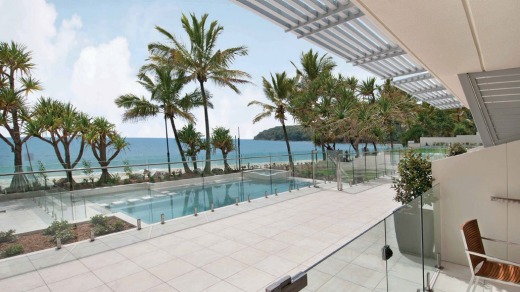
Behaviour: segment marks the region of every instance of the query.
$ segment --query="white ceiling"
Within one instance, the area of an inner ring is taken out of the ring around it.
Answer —
[[[437,0],[433,1],[419,0],[353,0],[357,7],[377,26],[398,44],[407,51],[409,55],[421,64],[464,104],[468,104],[457,75],[463,73],[478,72],[520,67],[520,0]]]

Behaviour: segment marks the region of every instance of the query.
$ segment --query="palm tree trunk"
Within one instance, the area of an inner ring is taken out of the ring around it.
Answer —
[[[98,181],[102,183],[108,183],[110,179],[110,175],[107,168],[106,168],[108,165],[108,163],[103,162],[102,164],[100,161],[100,163],[102,167],[102,173]]]
[[[230,172],[231,168],[228,163],[227,161],[227,157],[228,153],[226,153],[223,151],[222,150],[222,154],[224,162],[224,169],[225,173],[226,173]]]
[[[22,157],[22,145],[19,143],[15,142],[14,149],[14,159],[15,173],[11,180],[10,189],[13,191],[20,191],[24,189],[29,186],[29,183],[27,177],[23,174],[20,173],[23,172]]]
[[[282,120],[281,122],[283,129],[285,139],[288,153],[289,158],[289,162],[291,170],[291,172],[295,173],[294,172],[294,165],[291,151],[290,146],[290,145],[286,128],[284,121]]]
[[[64,144],[65,157],[66,169],[67,180],[69,183],[69,188],[72,192],[73,188],[73,178],[71,168],[71,159],[68,144],[66,145]]]
[[[197,169],[197,159],[196,155],[192,155],[191,158],[193,164],[194,170],[195,172]]]
[[[14,147],[13,151],[14,153],[14,159],[15,173],[23,172],[23,159],[22,157],[23,143],[20,136],[20,131],[18,121],[18,113],[16,109],[11,112],[13,123],[13,127],[12,136]],[[15,174],[11,180],[10,189],[17,191],[22,190],[29,186],[28,178],[23,174]]]
[[[170,120],[173,131],[176,144],[177,144],[178,150],[179,151],[185,172],[186,173],[190,173],[192,172],[189,167],[183,150],[179,140],[178,137],[177,129],[176,128],[173,117],[170,117]]]
[[[211,161],[210,140],[210,136],[209,119],[208,115],[207,98],[204,87],[204,82],[200,80],[199,80],[203,102],[204,113],[205,123],[205,129],[206,133],[205,146],[206,159],[204,171],[205,174],[211,174]]]

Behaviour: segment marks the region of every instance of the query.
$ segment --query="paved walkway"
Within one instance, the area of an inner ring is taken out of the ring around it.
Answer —
[[[299,195],[295,192],[265,199],[259,199],[250,203],[218,209],[215,213],[207,212],[196,217],[191,216],[186,229],[174,232],[175,227],[167,234],[121,247],[112,245],[110,250],[90,256],[79,258],[57,265],[32,271],[0,281],[0,291],[206,291],[263,291],[268,284],[285,275],[291,275],[304,270],[356,236],[387,215],[399,205],[392,200],[394,192],[387,183],[355,194],[327,189],[309,194]],[[218,218],[230,210],[242,210],[241,213],[219,220],[207,220],[212,216]],[[164,226],[174,226],[175,222],[167,222]],[[31,258],[33,267],[38,256]],[[260,208],[252,208],[256,203]],[[0,269],[4,274],[9,271]]]

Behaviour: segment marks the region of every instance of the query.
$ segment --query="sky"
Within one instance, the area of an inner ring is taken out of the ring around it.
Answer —
[[[262,78],[278,72],[286,71],[289,76],[295,76],[295,69],[291,62],[298,64],[301,53],[312,49],[324,54],[328,52],[303,39],[299,39],[293,34],[287,33],[280,27],[250,11],[226,0],[83,0],[79,1],[61,0],[0,0],[0,41],[7,42],[14,41],[24,44],[32,53],[36,68],[31,75],[42,82],[44,89],[29,96],[29,102],[33,104],[41,96],[70,102],[80,110],[92,116],[105,116],[125,137],[165,137],[164,119],[158,116],[139,123],[122,122],[123,110],[114,105],[114,100],[121,95],[131,93],[146,97],[150,94],[137,83],[136,74],[148,57],[147,43],[167,41],[154,29],[157,24],[187,43],[187,39],[181,26],[180,19],[183,14],[193,13],[198,16],[207,13],[211,21],[216,20],[225,29],[217,41],[217,48],[225,49],[230,47],[243,46],[248,47],[248,55],[237,58],[230,68],[244,71],[252,75],[251,84],[240,86],[241,95],[229,89],[218,87],[209,81],[207,87],[213,95],[214,109],[209,111],[210,127],[222,126],[230,129],[233,136],[238,135],[239,128],[241,138],[250,139],[263,130],[280,124],[273,118],[267,118],[255,124],[251,121],[261,108],[247,105],[251,100],[266,101],[262,89]],[[361,79],[371,76],[368,72],[345,63],[338,57],[331,54],[338,64],[336,72],[349,76],[354,75]],[[196,129],[204,134],[203,109],[199,108],[193,111],[197,120]],[[196,83],[190,83],[185,87],[186,93],[198,87]],[[294,124],[293,118],[289,118],[287,124]]]

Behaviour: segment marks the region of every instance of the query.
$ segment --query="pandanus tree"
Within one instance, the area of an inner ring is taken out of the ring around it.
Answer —
[[[42,88],[39,82],[31,77],[31,71],[34,67],[31,54],[24,45],[12,42],[0,42],[0,124],[6,131],[0,133],[0,139],[6,143],[14,155],[14,165],[15,173],[23,172],[23,162],[22,155],[23,145],[30,137],[30,135],[22,136],[25,123],[30,117],[30,111],[27,104],[27,95],[32,92],[41,90]],[[26,177],[22,174],[15,174],[11,181],[10,188],[15,191],[27,187],[29,183]]]
[[[296,69],[297,77],[297,93],[294,98],[290,101],[290,111],[296,119],[306,127],[311,128],[316,138],[315,144],[320,145],[323,153],[323,159],[325,159],[325,147],[326,141],[323,139],[327,136],[323,133],[316,133],[318,127],[323,127],[321,121],[325,120],[315,108],[323,101],[322,96],[322,88],[325,81],[330,76],[332,71],[337,65],[332,58],[326,54],[320,56],[318,52],[314,52],[312,49],[307,52],[301,54],[300,59],[300,67],[291,62]]]
[[[362,83],[358,85],[358,94],[364,98],[367,98],[370,104],[374,104],[376,100],[376,93],[379,89],[379,87],[376,83],[376,81],[375,77],[370,77],[363,81],[362,82]]]
[[[193,124],[188,124],[181,129],[178,133],[179,140],[184,146],[184,150],[185,154],[191,158],[193,165],[194,171],[198,170],[197,169],[197,154],[203,150],[210,151],[204,147],[207,145],[202,139],[202,133],[198,132],[195,128]]]
[[[262,112],[255,116],[253,120],[253,124],[263,119],[272,116],[281,123],[284,134],[289,160],[291,170],[294,171],[294,166],[287,130],[285,125],[285,121],[287,118],[289,103],[295,91],[295,79],[287,77],[286,72],[276,73],[274,77],[271,73],[271,83],[263,76],[263,87],[264,93],[269,102],[267,103],[255,100],[249,102],[248,106],[255,105],[262,107]]]
[[[117,157],[120,152],[129,146],[129,144],[124,137],[121,136],[116,130],[115,125],[111,123],[104,117],[95,117],[91,123],[85,136],[85,140],[90,146],[94,156],[102,168],[102,173],[99,179],[99,183],[108,183],[110,180],[110,175],[107,168],[113,159]]]
[[[384,84],[380,88],[380,97],[376,102],[376,107],[381,120],[381,126],[390,141],[391,147],[393,150],[396,129],[395,128],[397,124],[405,123],[405,111],[409,117],[414,115],[414,111],[406,111],[409,107],[413,106],[413,100],[409,98],[406,93],[391,85],[390,80],[385,80]]]
[[[208,14],[205,14],[199,19],[192,13],[189,18],[183,14],[181,20],[182,26],[189,40],[188,47],[173,35],[164,29],[158,26],[156,28],[162,35],[166,37],[169,43],[151,43],[148,47],[150,51],[153,55],[152,60],[158,63],[166,63],[186,72],[187,79],[197,82],[200,87],[204,112],[206,149],[210,149],[210,127],[208,114],[209,102],[205,87],[205,83],[209,80],[213,81],[216,85],[229,88],[238,93],[240,93],[237,85],[248,83],[250,78],[248,73],[238,70],[229,69],[235,59],[238,57],[247,55],[247,48],[243,46],[234,47],[226,49],[217,49],[216,44],[219,37],[225,29],[215,21],[208,22]],[[206,162],[204,171],[207,175],[211,173],[211,151],[206,151]]]
[[[223,157],[224,165],[224,170],[226,173],[231,171],[231,167],[229,165],[227,161],[227,157],[229,153],[235,149],[233,139],[230,134],[230,130],[223,127],[218,127],[214,129],[212,134],[211,143],[213,147],[214,151],[216,151],[216,149],[220,149]]]
[[[52,146],[60,163],[65,170],[67,175],[67,180],[70,184],[71,190],[73,186],[72,170],[79,162],[83,154],[85,145],[85,137],[90,125],[90,118],[84,113],[78,110],[71,104],[49,98],[40,98],[34,108],[32,118],[27,124],[26,128],[28,134],[36,137]],[[77,152],[74,159],[71,147],[75,140],[79,145]]]
[[[192,123],[196,121],[191,111],[192,108],[202,105],[201,93],[197,90],[183,95],[182,91],[187,82],[187,78],[183,71],[174,71],[172,67],[168,65],[149,64],[144,66],[138,76],[140,84],[151,93],[150,98],[140,97],[133,94],[126,94],[119,97],[115,100],[117,106],[125,109],[123,116],[123,121],[141,121],[162,114],[165,120],[169,120],[173,131],[176,144],[182,160],[184,169],[186,173],[191,172],[186,160],[186,158],[179,140],[177,126],[175,121],[179,119]],[[212,107],[212,103],[208,103],[208,106]]]

